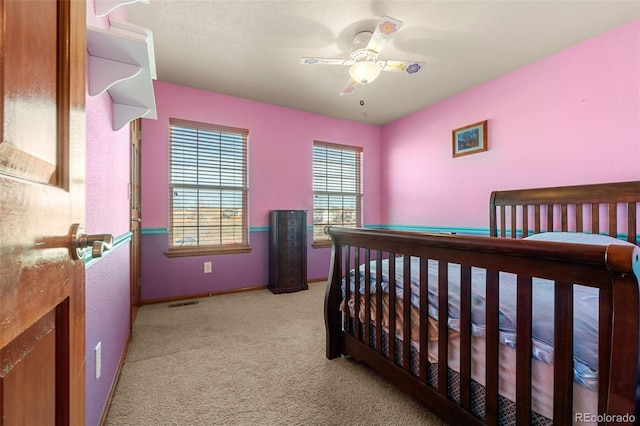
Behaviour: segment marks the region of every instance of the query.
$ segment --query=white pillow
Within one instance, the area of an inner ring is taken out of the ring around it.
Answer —
[[[584,244],[603,245],[615,244],[624,245],[635,245],[626,241],[614,238],[606,235],[571,232],[547,232],[545,233],[535,234],[531,236],[524,238],[526,240],[534,240],[543,241],[560,242]]]

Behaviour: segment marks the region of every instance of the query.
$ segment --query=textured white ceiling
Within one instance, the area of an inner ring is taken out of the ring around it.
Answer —
[[[501,1],[342,1],[150,0],[149,4],[138,3],[125,6],[129,22],[151,29],[154,35],[156,66],[159,80],[315,113],[373,124],[384,124],[611,29],[640,18],[640,1],[535,1],[523,0]],[[354,35],[362,30],[372,31],[383,14],[404,21],[403,26],[381,53],[380,59],[425,61],[427,65],[416,75],[383,72],[377,80],[348,96],[338,96],[348,79],[348,67],[337,65],[300,65],[300,57],[348,58]]]

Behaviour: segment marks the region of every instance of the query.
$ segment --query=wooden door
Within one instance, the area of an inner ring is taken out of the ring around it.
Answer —
[[[130,327],[132,328],[140,302],[141,294],[141,221],[140,184],[140,166],[141,162],[140,158],[141,128],[140,129],[141,120],[138,119],[131,122],[131,175],[130,179],[131,185],[130,196],[131,218],[131,232],[132,236],[131,245],[131,318]]]
[[[0,141],[0,425],[84,425],[85,399],[85,332],[84,263],[72,258],[70,229],[72,224],[84,222],[85,153],[85,56],[86,8],[84,0],[46,0],[28,1],[0,0],[1,27],[0,58],[0,113],[3,122]]]

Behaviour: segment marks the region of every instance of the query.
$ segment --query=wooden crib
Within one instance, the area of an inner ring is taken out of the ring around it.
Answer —
[[[638,360],[640,248],[636,247],[640,182],[617,183],[493,192],[490,199],[490,236],[485,237],[326,227],[333,242],[329,281],[325,298],[326,354],[330,360],[345,354],[364,362],[450,424],[553,424],[634,422]],[[549,318],[551,329],[543,328],[537,317]],[[585,344],[594,335],[594,348]],[[560,236],[572,242],[552,241]]]

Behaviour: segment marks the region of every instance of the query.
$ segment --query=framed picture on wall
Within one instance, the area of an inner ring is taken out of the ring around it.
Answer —
[[[452,131],[452,140],[453,158],[476,153],[480,152],[487,151],[488,147],[487,130],[487,120],[486,120],[456,129]]]

